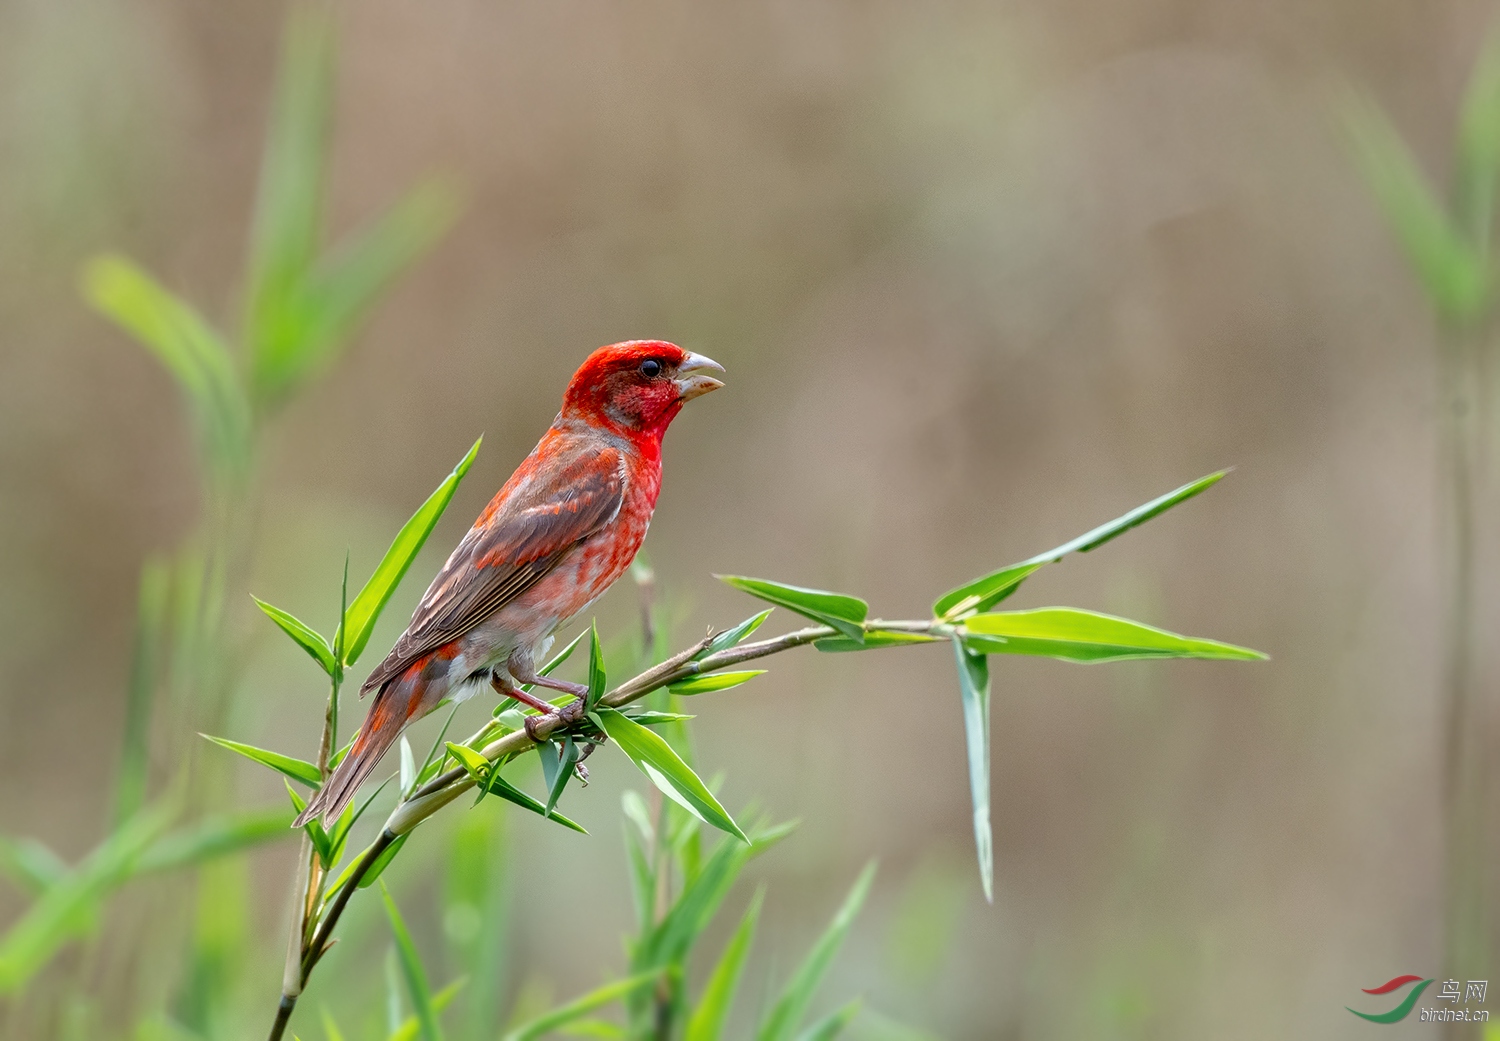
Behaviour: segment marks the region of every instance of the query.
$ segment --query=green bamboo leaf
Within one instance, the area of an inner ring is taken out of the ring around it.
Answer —
[[[862,640],[864,633],[863,624],[867,616],[868,606],[865,601],[852,596],[739,576],[715,575],[722,581],[760,599],[789,609],[813,620],[828,625],[854,640]]]
[[[402,734],[399,744],[399,767],[400,789],[403,798],[407,798],[414,789],[416,782],[416,766],[413,751],[406,735]]]
[[[1456,229],[1408,147],[1382,111],[1369,100],[1351,91],[1344,97],[1341,112],[1355,160],[1416,275],[1440,316],[1449,323],[1466,324],[1482,316],[1489,297],[1491,273],[1485,260]]]
[[[420,1029],[420,1035],[424,1041],[441,1041],[442,1034],[436,1011],[433,1005],[433,996],[417,950],[401,915],[387,887],[381,882],[382,897],[396,942],[402,972]]]
[[[355,808],[353,802],[349,805],[336,823],[334,829],[329,835],[334,854],[333,860],[336,864],[343,851],[349,834],[355,824],[394,777],[389,776]]]
[[[745,620],[732,628],[714,636],[706,647],[694,657],[702,658],[721,650],[738,645],[755,632],[771,614],[774,608],[768,608]]]
[[[314,819],[302,826],[319,857],[320,862],[325,870],[331,869],[334,862],[334,847],[332,838],[319,820]],[[288,782],[284,781],[287,793],[297,815],[306,809],[307,802]]]
[[[383,851],[362,878],[359,888],[366,888],[374,881],[399,851],[399,846],[404,843],[407,835],[402,835]],[[331,884],[326,887],[326,891],[330,893],[336,892],[346,884],[358,868],[368,850],[366,850],[350,860]]]
[[[956,620],[981,610],[986,610],[1008,597],[1032,574],[1044,564],[1027,562],[1001,568],[947,592],[933,604],[934,616],[944,620]]]
[[[90,930],[97,920],[101,902],[108,892],[132,876],[139,856],[170,823],[173,811],[164,805],[145,809],[119,827],[79,865],[49,886],[0,938],[0,994],[14,993],[23,988],[66,942]]]
[[[332,676],[337,668],[333,651],[325,639],[315,631],[290,614],[270,604],[252,596],[253,600],[259,608],[318,663],[328,675]]]
[[[205,734],[199,735],[216,744],[281,773],[314,789],[320,786],[322,778],[316,765],[296,758],[227,739]]]
[[[745,912],[733,936],[721,955],[711,974],[688,1024],[685,1041],[719,1041],[732,1004],[738,990],[743,969],[753,942],[764,895],[764,888],[757,890]]]
[[[797,1037],[797,1041],[833,1041],[859,1013],[863,1000],[856,998],[816,1022],[800,1033]]]
[[[585,698],[585,711],[594,711],[607,686],[607,677],[604,659],[599,640],[596,623],[591,621],[589,632],[590,636],[590,654],[588,668],[588,688]]]
[[[291,826],[294,815],[279,806],[212,815],[190,826],[175,830],[160,837],[143,852],[135,864],[135,874],[167,870],[198,864],[268,842],[281,840],[292,834]]]
[[[320,1011],[325,1035],[325,1041],[346,1041],[343,1033],[325,1005]]]
[[[631,1035],[622,1027],[603,1019],[595,1018],[586,1018],[575,1021],[567,1026],[564,1032],[570,1036],[600,1039],[600,1041],[628,1041]]]
[[[960,638],[954,637],[954,644],[965,730],[976,849],[984,894],[988,902],[993,903],[993,844],[990,807],[990,682],[987,656],[971,651]]]
[[[798,1025],[802,1020],[822,980],[843,942],[868,892],[875,874],[875,865],[872,861],[863,870],[827,929],[819,938],[789,981],[756,1035],[756,1041],[793,1041]]]
[[[442,1013],[468,981],[464,977],[454,981],[432,995],[431,1005],[435,1013]],[[414,1014],[406,1018],[397,1029],[387,1035],[386,1041],[416,1041],[420,1037],[421,1024]],[[335,1041],[331,1037],[327,1041]]]
[[[448,752],[478,784],[483,785],[489,773],[491,764],[489,760],[476,750],[463,745],[447,742],[445,746]]]
[[[83,274],[83,296],[93,307],[125,330],[154,355],[182,389],[205,435],[210,460],[235,465],[242,464],[248,441],[250,411],[230,353],[222,338],[194,309],[165,289],[135,263],[119,255],[101,255],[87,262]]]
[[[114,823],[119,824],[133,815],[145,804],[150,761],[151,722],[155,692],[165,657],[165,630],[171,586],[171,567],[162,559],[150,559],[142,568],[139,588],[135,636],[130,669],[121,755],[116,774]]]
[[[459,702],[454,702],[448,716],[430,748],[428,753],[417,773],[417,784],[424,784],[439,772],[448,759],[446,755],[439,756],[438,751],[446,747],[445,738],[459,707]]]
[[[401,529],[372,576],[347,609],[348,638],[345,642],[345,666],[352,666],[358,659],[368,641],[379,616],[449,503],[459,484],[470,468],[482,443],[482,436],[448,476]]]
[[[849,652],[886,647],[907,646],[912,644],[933,642],[939,638],[921,633],[876,630],[866,633],[862,643],[841,636],[824,638],[813,642],[816,649],[826,652]]]
[[[670,685],[669,690],[675,695],[688,696],[731,689],[765,673],[768,670],[752,670],[712,673],[698,676]]]
[[[575,636],[573,640],[540,669],[538,675],[543,676],[549,675],[568,660],[573,652],[588,633],[584,631]],[[525,689],[530,690],[532,686],[528,685]]]
[[[1267,657],[1262,652],[1212,640],[1184,636],[1119,617],[1073,608],[1054,607],[1025,611],[978,614],[963,621],[965,644],[975,652],[1047,656],[1071,661],[1091,663],[1149,658],[1185,658],[1247,660],[1262,660]]]
[[[491,772],[484,788],[485,793],[495,795],[581,834],[589,834],[584,827],[555,810],[548,814],[543,803],[506,781],[498,769]]]
[[[1500,26],[1493,26],[1488,34],[1469,79],[1459,123],[1455,168],[1455,206],[1461,226],[1468,230],[1472,240],[1487,242],[1494,213],[1494,194],[1500,175]]]
[[[504,1035],[502,1041],[531,1041],[580,1019],[599,1008],[609,1005],[654,982],[660,975],[659,970],[634,975],[600,987],[565,1005],[543,1014],[511,1030]]]
[[[412,189],[391,208],[369,222],[314,265],[297,285],[288,305],[299,339],[272,376],[279,388],[297,386],[327,367],[370,311],[380,294],[403,272],[431,248],[451,226],[459,210],[457,192],[445,178],[428,178]]]
[[[702,820],[748,843],[749,839],[700,779],[659,735],[635,722],[616,710],[601,707],[599,714],[607,734],[656,785],[665,794]]]
[[[678,898],[666,911],[657,925],[645,932],[633,955],[632,966],[636,970],[682,964],[691,952],[698,938],[711,922],[744,867],[750,860],[772,848],[795,828],[795,821],[781,825],[756,830],[749,845],[727,839],[720,842],[704,861],[697,872],[687,879]]]
[[[1022,562],[1004,567],[949,591],[934,603],[934,617],[954,622],[974,613],[988,610],[1014,592],[1024,580],[1041,567],[1075,552],[1088,552],[1206,490],[1227,475],[1227,469],[1197,479],[1140,506],[1061,545]]]
[[[628,788],[622,795],[622,809],[627,820],[635,825],[635,832],[627,825],[624,830],[632,885],[632,894],[639,934],[645,938],[655,925],[655,900],[657,885],[657,863],[651,852],[655,845],[655,829],[644,801],[637,792]]]
[[[681,713],[650,711],[638,712],[640,713],[629,714],[628,718],[643,726],[653,726],[686,721],[696,718],[694,715]]]
[[[35,838],[14,838],[0,835],[0,868],[22,892],[35,898],[68,875],[69,867],[55,852]]]
[[[287,22],[258,187],[248,267],[246,338],[251,350],[258,397],[269,401],[284,389],[305,335],[293,302],[316,256],[321,223],[333,83],[333,34],[329,16],[318,8],[295,8]]]
[[[580,757],[580,750],[572,736],[566,736],[561,744],[556,763],[556,771],[549,783],[549,792],[544,811],[545,816],[550,817],[558,800],[573,774],[573,770]],[[556,742],[550,742],[540,750],[545,755],[547,748],[554,746]]]

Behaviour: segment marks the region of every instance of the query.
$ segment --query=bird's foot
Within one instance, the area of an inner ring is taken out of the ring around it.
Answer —
[[[539,714],[525,717],[524,726],[529,737],[535,742],[549,740],[553,732],[572,726],[582,721],[585,717],[586,700],[582,695],[573,701],[560,707],[543,702],[544,709]],[[552,722],[544,736],[539,736],[539,730],[544,721]]]
[[[529,692],[521,689],[509,681],[499,673],[495,672],[491,676],[491,685],[501,695],[526,705],[544,714],[553,712],[554,708],[551,704]]]
[[[574,768],[575,773],[583,785],[587,786],[589,779],[589,771],[584,764],[586,759],[593,753],[597,746],[597,741],[582,741],[580,754]]]

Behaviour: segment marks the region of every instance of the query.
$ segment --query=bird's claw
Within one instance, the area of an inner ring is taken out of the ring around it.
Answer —
[[[586,717],[585,700],[582,696],[566,705],[556,707],[545,713],[525,716],[523,725],[528,736],[533,742],[538,743],[548,740],[554,731],[572,726],[582,721]],[[543,721],[555,720],[554,726],[550,728],[547,737],[539,736],[538,729]],[[586,746],[591,750],[593,745]]]

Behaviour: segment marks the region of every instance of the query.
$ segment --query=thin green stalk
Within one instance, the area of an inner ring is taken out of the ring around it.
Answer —
[[[1443,402],[1441,438],[1446,568],[1446,591],[1443,676],[1445,716],[1445,759],[1444,798],[1447,838],[1446,970],[1452,978],[1476,978],[1487,973],[1490,964],[1487,850],[1488,767],[1484,747],[1486,720],[1476,660],[1478,615],[1478,459],[1483,432],[1479,422],[1477,364],[1480,340],[1477,332],[1444,331],[1441,348]]]

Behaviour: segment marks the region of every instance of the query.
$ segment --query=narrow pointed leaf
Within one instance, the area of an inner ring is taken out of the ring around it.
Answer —
[[[590,1013],[625,997],[637,990],[654,982],[660,975],[660,971],[651,971],[634,975],[600,987],[567,1004],[543,1014],[506,1033],[502,1041],[532,1041],[584,1017]]]
[[[1491,27],[1469,79],[1459,123],[1455,168],[1455,205],[1461,225],[1472,236],[1489,236],[1494,213],[1494,197],[1500,174],[1500,29]]]
[[[480,752],[467,746],[448,742],[445,746],[448,752],[474,779],[476,783],[483,784],[487,778],[491,764]]]
[[[1197,479],[1140,506],[1061,545],[1022,562],[1005,567],[951,590],[936,601],[933,610],[936,617],[956,621],[972,613],[988,610],[1015,591],[1023,581],[1043,565],[1055,562],[1074,552],[1088,552],[1204,491],[1222,479],[1230,471],[1222,470]]]
[[[222,747],[235,752],[314,789],[320,786],[322,778],[316,765],[299,759],[231,740],[204,734],[199,735]]]
[[[314,259],[320,231],[333,81],[333,38],[329,17],[319,9],[294,9],[283,38],[281,59],[259,180],[248,265],[246,338],[251,350],[258,396],[265,401],[284,391],[306,334],[292,303]]]
[[[990,805],[990,682],[987,656],[972,651],[956,636],[953,641],[956,659],[965,731],[976,849],[983,890],[987,901],[993,903],[993,844]]]
[[[505,780],[500,774],[499,770],[493,770],[485,787],[486,793],[493,794],[581,834],[588,834],[587,830],[555,809],[548,815],[544,804]]]
[[[845,637],[829,637],[815,641],[814,645],[818,650],[826,652],[848,652],[887,647],[909,646],[913,644],[934,642],[940,638],[921,633],[890,631],[872,631],[866,633],[863,642],[851,640]]]
[[[430,496],[399,532],[370,579],[348,607],[344,665],[352,666],[364,650],[379,616],[449,503],[459,484],[470,468],[482,443],[482,436],[442,483]]]
[[[1250,660],[1263,660],[1267,656],[1258,651],[1208,639],[1187,637],[1123,618],[1072,608],[1053,607],[1026,611],[986,613],[964,620],[964,642],[975,652],[1047,656],[1076,662],[1091,663],[1150,658],[1184,658]]]
[[[150,559],[141,569],[135,635],[128,683],[121,755],[116,772],[114,823],[118,825],[135,814],[146,801],[150,761],[151,725],[157,686],[164,666],[166,644],[165,629],[170,594],[171,574],[169,565],[160,559]]]
[[[816,1022],[797,1035],[797,1041],[834,1041],[861,1010],[862,999],[856,998]]]
[[[688,696],[731,689],[765,673],[768,670],[749,670],[714,673],[694,677],[671,685],[669,689],[672,693],[681,696]]]
[[[336,661],[332,650],[322,636],[290,614],[258,598],[252,597],[259,608],[319,664],[328,675],[332,676],[336,668]]]
[[[446,761],[446,755],[439,756],[439,750],[446,747],[446,735],[458,710],[459,704],[455,701],[448,716],[430,748],[428,753],[417,773],[417,780],[419,784],[424,783],[432,777],[436,775]]]
[[[1382,111],[1366,98],[1351,93],[1346,97],[1342,113],[1355,160],[1411,266],[1440,316],[1447,322],[1461,324],[1476,320],[1482,313],[1489,296],[1491,278],[1487,264],[1453,224],[1442,203],[1404,141]]]
[[[868,604],[859,598],[837,593],[811,589],[747,577],[718,575],[720,580],[760,599],[789,609],[813,620],[828,625],[854,640],[861,640],[864,634],[863,625],[868,613]]]
[[[662,792],[704,821],[746,842],[748,838],[701,780],[660,736],[613,709],[601,708],[599,714],[607,734],[657,786]]]
[[[389,776],[355,808],[353,803],[349,804],[352,813],[346,810],[337,823],[330,837],[336,854],[341,854],[349,833],[354,825],[394,777]]]
[[[772,848],[795,828],[795,821],[756,830],[749,845],[724,839],[706,857],[698,871],[686,883],[680,895],[665,912],[660,923],[648,933],[634,954],[632,965],[637,969],[681,963],[689,956],[698,938],[711,922],[744,867],[750,860]]]
[[[441,1041],[442,1035],[436,1011],[433,1006],[432,993],[418,952],[401,915],[387,887],[381,882],[382,897],[396,942],[402,972],[420,1029],[420,1037],[425,1041]]]
[[[367,888],[374,884],[398,854],[409,837],[411,832],[399,836],[385,848],[365,873],[358,884],[358,888]],[[357,865],[358,859],[350,865],[350,871]]]
[[[629,714],[629,718],[642,726],[654,726],[686,721],[697,717],[690,714],[666,712],[646,711],[637,713]]]
[[[603,653],[601,649],[596,624],[591,622],[590,629],[590,653],[588,669],[588,688],[585,698],[585,711],[593,711],[606,690],[607,677]]]
[[[988,609],[1011,595],[1029,576],[1042,567],[1042,563],[1029,562],[1004,567],[947,592],[935,602],[933,608],[935,617],[947,620],[955,620],[975,612]]]
[[[589,633],[585,631],[580,633],[545,665],[539,671],[539,675],[544,676],[549,675],[568,660],[576,648]],[[528,684],[527,690],[531,689]]]
[[[738,645],[755,632],[771,614],[774,608],[769,608],[754,615],[728,630],[714,636],[709,643],[696,657],[702,658],[721,650]]]
[[[726,1020],[739,986],[742,973],[753,941],[765,891],[761,889],[755,893],[734,934],[709,977],[697,1006],[694,1010],[688,1024],[685,1041],[720,1041]]]
[[[333,861],[333,844],[330,836],[319,820],[315,819],[309,821],[302,827],[316,851],[325,870],[331,868]],[[289,782],[284,781],[287,793],[295,811],[299,815],[306,807],[307,803],[296,790],[292,788]]]
[[[400,789],[403,797],[409,795],[412,790],[416,780],[416,768],[414,755],[407,737],[403,734],[400,740],[399,755],[400,777]]]
[[[431,1005],[434,1013],[441,1013],[452,1001],[467,982],[464,977],[454,981],[432,995]],[[406,1018],[397,1029],[388,1034],[386,1041],[416,1041],[420,1037],[421,1025],[416,1016],[414,1015]]]
[[[816,942],[784,989],[756,1035],[756,1041],[792,1041],[822,980],[843,942],[868,892],[875,873],[875,865],[872,861],[863,870],[829,926]]]
[[[382,291],[436,243],[451,226],[458,211],[457,193],[445,178],[426,178],[385,212],[367,223],[315,264],[299,283],[289,306],[298,335],[295,346],[275,375],[278,385],[294,386],[317,374],[333,360],[371,310]]]
[[[0,937],[0,995],[19,991],[67,941],[90,930],[97,921],[101,903],[108,892],[132,876],[139,856],[171,821],[171,810],[165,807],[148,807],[118,828],[80,864],[45,890]]]
[[[12,838],[0,835],[0,869],[22,892],[35,898],[68,875],[69,866],[47,846],[33,838]]]
[[[190,826],[172,831],[160,837],[143,852],[135,864],[136,874],[167,870],[196,864],[227,855],[267,842],[281,840],[293,834],[291,826],[294,815],[279,806],[255,810],[213,815]]]
[[[117,323],[149,349],[180,386],[205,434],[212,458],[219,462],[242,463],[248,436],[250,410],[229,351],[222,338],[198,312],[165,289],[135,263],[118,255],[104,255],[89,261],[83,272],[83,294],[94,308]]]
[[[553,810],[573,774],[573,769],[580,757],[580,750],[572,737],[567,735],[561,744],[557,772],[549,786],[549,792],[544,811],[544,816],[551,817]]]

